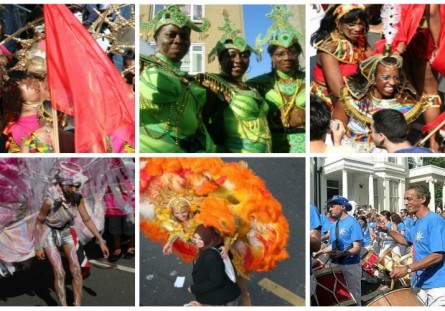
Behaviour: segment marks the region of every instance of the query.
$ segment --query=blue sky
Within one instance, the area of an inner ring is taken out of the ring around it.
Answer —
[[[272,20],[264,16],[272,11],[272,5],[243,5],[244,11],[244,16],[245,38],[248,44],[254,48],[255,46],[255,40],[260,32],[263,39],[270,25],[272,24]],[[267,45],[266,45],[262,54],[262,61],[258,63],[256,60],[256,56],[252,54],[250,62],[250,69],[248,72],[248,78],[252,78],[264,73],[271,71],[271,60],[267,51]]]

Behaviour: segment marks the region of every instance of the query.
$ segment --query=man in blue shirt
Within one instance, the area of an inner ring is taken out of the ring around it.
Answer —
[[[311,297],[315,292],[316,286],[316,282],[314,277],[312,273],[312,253],[319,250],[321,245],[320,234],[321,227],[322,227],[320,219],[320,214],[314,204],[310,204],[310,255],[311,253],[310,259],[310,263],[311,285],[310,290]]]
[[[337,195],[327,201],[327,205],[332,217],[337,220],[331,225],[329,240],[329,246],[319,251],[315,254],[316,258],[322,254],[329,254],[332,261],[331,267],[339,267],[343,274],[348,287],[358,306],[361,306],[361,280],[362,268],[360,264],[360,260],[361,242],[363,237],[360,225],[356,219],[347,213],[352,210],[352,206],[346,198]]]
[[[422,185],[411,185],[405,192],[404,197],[405,205],[409,213],[414,214],[417,218],[410,230],[403,236],[397,232],[379,225],[378,229],[388,233],[397,242],[403,245],[413,244],[415,257],[413,264],[396,267],[390,274],[390,277],[395,279],[402,278],[406,275],[412,273],[411,281],[414,291],[425,306],[445,306],[445,220],[427,207],[430,201],[431,195],[428,189]]]

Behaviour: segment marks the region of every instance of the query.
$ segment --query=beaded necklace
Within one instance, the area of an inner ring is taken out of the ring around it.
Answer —
[[[293,72],[289,75],[276,70],[275,86],[274,87],[276,91],[280,96],[280,110],[282,111],[281,118],[282,125],[286,128],[290,128],[289,120],[289,116],[291,111],[295,104],[295,101],[300,89],[301,84],[300,80],[294,78],[295,72]]]

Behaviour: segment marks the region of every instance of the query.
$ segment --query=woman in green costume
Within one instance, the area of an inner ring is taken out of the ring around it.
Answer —
[[[201,86],[197,85],[192,77],[180,69],[182,59],[187,53],[191,44],[190,39],[191,30],[199,32],[205,32],[209,30],[210,24],[208,20],[203,17],[201,26],[195,25],[180,9],[178,5],[168,5],[162,10],[158,12],[155,18],[148,23],[141,23],[141,33],[143,37],[147,38],[154,33],[154,39],[157,46],[157,50],[154,55],[140,57],[144,67],[140,80],[140,152],[182,153],[187,152],[214,152],[213,143],[204,126],[201,116],[203,107],[206,100],[206,92]]]
[[[272,148],[273,152],[285,153],[305,153],[305,72],[300,69],[298,58],[303,51],[297,39],[304,39],[304,36],[296,31],[291,24],[287,23],[287,17],[293,14],[285,9],[287,7],[280,5],[274,5],[272,12],[266,15],[274,20],[272,25],[271,25],[265,38],[261,40],[259,35],[257,39],[257,47],[260,48],[267,42],[269,46],[267,50],[272,60],[272,71],[249,80],[248,84],[253,86],[258,89],[269,105],[268,123],[272,134]]]
[[[217,28],[226,32],[209,55],[209,62],[213,61],[217,56],[221,67],[221,73],[216,74],[211,73],[199,74],[196,79],[207,89],[207,103],[203,115],[204,121],[217,147],[217,152],[246,153],[260,153],[271,152],[271,138],[267,121],[268,105],[256,89],[249,87],[242,79],[249,66],[251,52],[258,53],[248,45],[243,38],[237,36],[240,31],[236,27],[229,19],[228,13],[224,9],[224,26]]]

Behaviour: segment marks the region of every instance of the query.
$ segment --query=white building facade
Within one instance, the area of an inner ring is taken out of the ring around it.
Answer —
[[[357,156],[355,157],[323,157],[311,158],[311,201],[320,209],[322,213],[326,212],[326,201],[334,195],[340,195],[346,197],[356,210],[361,209],[365,212],[374,209],[378,211],[386,210],[399,213],[404,207],[404,191],[408,184],[426,184],[432,196],[429,206],[430,210],[435,211],[436,202],[434,195],[436,187],[445,188],[445,169],[432,165],[423,166],[422,158],[393,157],[383,156],[363,157]],[[443,196],[441,201],[445,203],[445,199]],[[445,194],[444,190],[441,196]]]

